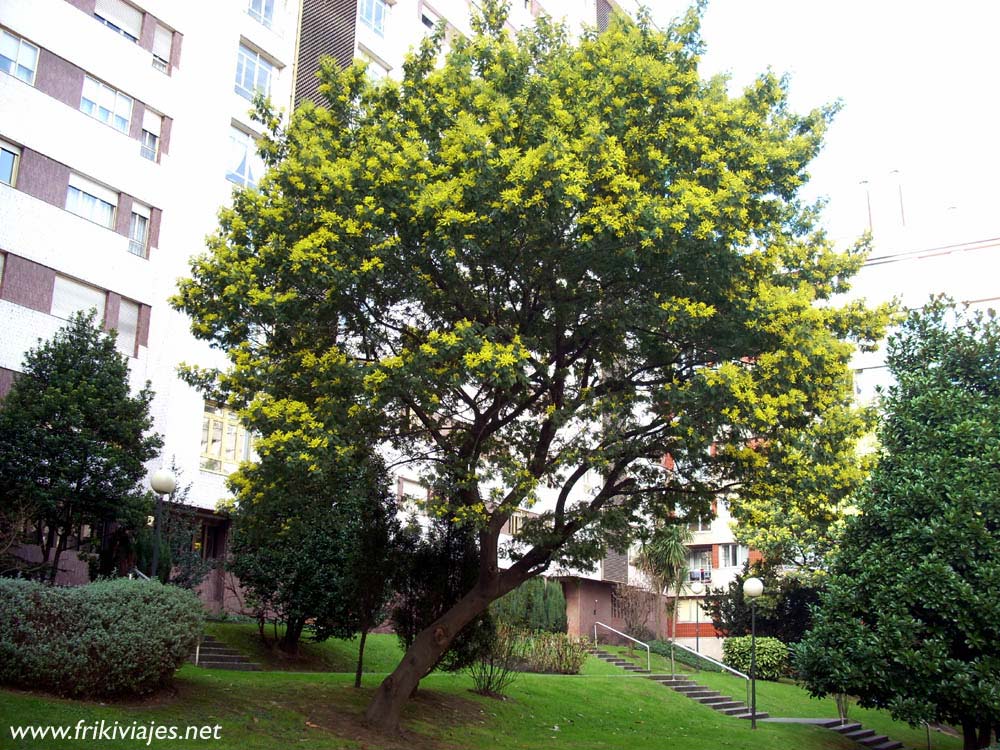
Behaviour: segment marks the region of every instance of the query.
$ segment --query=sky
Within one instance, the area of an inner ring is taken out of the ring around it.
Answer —
[[[824,150],[813,163],[806,197],[828,199],[823,222],[837,244],[848,244],[869,227],[868,201],[877,254],[1000,237],[1000,42],[1000,3],[995,0],[837,0],[709,0],[702,29],[707,49],[702,61],[702,74],[728,73],[737,90],[767,69],[790,76],[790,104],[801,112],[839,100],[843,106],[829,130]],[[689,7],[687,0],[647,0],[657,22],[663,25]]]

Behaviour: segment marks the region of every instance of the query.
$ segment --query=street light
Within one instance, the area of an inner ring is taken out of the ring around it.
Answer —
[[[690,592],[694,595],[695,599],[696,628],[695,632],[696,648],[696,653],[700,653],[700,606],[699,599],[704,592],[704,587],[701,582],[697,581],[690,585]]]
[[[756,608],[756,600],[763,592],[763,582],[758,578],[752,577],[745,580],[743,584],[743,595],[750,598],[752,619],[751,620],[751,666],[750,670],[751,684],[751,728],[756,730],[756,691],[755,687],[756,655],[756,646],[755,642],[756,632],[755,620]]]
[[[151,565],[149,575],[154,580],[157,576],[161,530],[160,525],[163,496],[169,496],[174,490],[176,486],[176,477],[171,471],[164,469],[159,469],[150,476],[150,485],[156,496],[156,501],[154,519],[154,536]]]

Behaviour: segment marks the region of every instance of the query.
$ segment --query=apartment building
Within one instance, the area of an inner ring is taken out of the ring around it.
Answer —
[[[234,188],[254,187],[263,170],[253,144],[261,132],[249,113],[254,95],[261,92],[286,113],[302,100],[317,98],[316,72],[320,58],[328,54],[345,66],[358,57],[368,62],[370,75],[400,77],[405,53],[440,23],[446,26],[446,44],[460,34],[470,34],[471,0],[136,0],[3,0],[0,9],[0,315],[0,397],[6,392],[22,365],[23,353],[40,339],[49,339],[74,311],[95,308],[106,329],[117,329],[119,349],[130,358],[130,376],[136,390],[149,379],[156,394],[152,407],[156,430],[164,436],[162,458],[150,471],[174,460],[203,519],[201,547],[206,557],[224,554],[227,522],[212,511],[226,494],[225,477],[251,455],[252,441],[234,414],[209,401],[177,377],[178,364],[225,365],[219,354],[189,335],[189,321],[166,303],[214,227],[218,208],[230,201]],[[532,23],[541,12],[567,21],[572,29],[606,25],[615,3],[605,0],[513,0],[510,19],[511,30]],[[425,493],[417,477],[402,471],[396,481],[401,500]],[[206,588],[205,597],[220,607],[226,594],[219,575]]]

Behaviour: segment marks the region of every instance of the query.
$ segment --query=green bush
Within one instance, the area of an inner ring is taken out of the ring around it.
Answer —
[[[494,602],[489,609],[496,622],[517,630],[544,631],[559,633],[565,633],[567,627],[566,614],[566,604],[561,585],[558,581],[550,581],[542,577],[536,577],[527,580],[518,587]]]
[[[575,639],[563,633],[554,633],[542,631],[524,632],[520,635],[519,655],[521,660],[521,671],[541,673],[578,674],[587,656],[588,648],[586,643]]]
[[[788,646],[778,639],[770,637],[756,637],[756,677],[765,680],[776,680],[788,673],[789,667],[789,653]],[[724,663],[737,670],[750,675],[751,659],[751,636],[729,637],[723,641]]]
[[[674,658],[676,663],[688,666],[706,672],[722,672],[722,668],[704,659],[696,656],[680,648],[674,649]],[[669,641],[654,640],[649,643],[651,652],[665,657],[669,659],[671,654],[671,645]]]
[[[202,627],[203,609],[194,593],[155,582],[122,579],[102,581],[79,587],[58,588],[24,580],[0,579],[0,682],[70,696],[103,697],[149,693],[167,682],[192,651]]]

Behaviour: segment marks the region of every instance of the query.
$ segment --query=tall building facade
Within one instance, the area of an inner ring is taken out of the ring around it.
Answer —
[[[219,354],[189,335],[189,321],[166,303],[216,224],[217,209],[231,200],[233,188],[254,187],[263,170],[253,144],[261,131],[250,115],[252,98],[260,91],[287,114],[299,101],[318,98],[315,73],[324,55],[345,66],[358,57],[368,62],[370,75],[400,77],[405,53],[440,24],[446,25],[446,44],[460,34],[470,34],[474,0],[136,0],[4,0],[0,5],[0,320],[0,395],[5,394],[22,366],[24,351],[54,334],[74,311],[95,308],[105,329],[116,329],[120,351],[129,357],[133,388],[152,381],[155,428],[165,439],[161,458],[150,470],[173,461],[181,469],[180,485],[190,485],[189,501],[204,511],[201,547],[205,556],[220,556],[225,550],[226,522],[211,511],[226,494],[225,477],[252,451],[252,440],[234,416],[176,377],[179,364],[225,365]],[[541,12],[566,20],[572,29],[605,25],[614,6],[609,0],[512,0],[510,29],[530,24]],[[424,492],[415,476],[396,477],[400,499]],[[218,603],[224,597],[220,580],[206,596]]]

